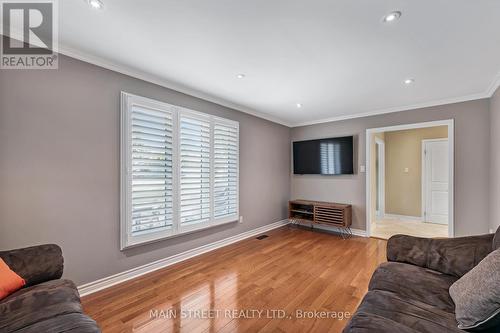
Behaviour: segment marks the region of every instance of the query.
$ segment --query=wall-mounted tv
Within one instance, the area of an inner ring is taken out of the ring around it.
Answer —
[[[293,142],[293,170],[294,174],[310,174],[333,175],[353,174],[353,136],[329,138],[313,140]]]

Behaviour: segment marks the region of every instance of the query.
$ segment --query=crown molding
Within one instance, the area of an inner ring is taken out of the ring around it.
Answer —
[[[415,104],[399,107],[395,107],[384,109],[379,109],[371,111],[349,115],[342,115],[310,121],[297,123],[294,124],[290,127],[295,127],[306,126],[330,122],[333,122],[351,119],[360,118],[390,113],[414,110],[424,108],[469,101],[482,99],[491,97],[488,92],[479,93],[460,97],[446,99]]]
[[[488,87],[484,92],[463,96],[415,104],[399,107],[395,107],[370,111],[357,114],[347,115],[342,115],[310,121],[295,123],[290,126],[295,127],[305,126],[338,121],[372,116],[396,112],[407,111],[424,108],[469,101],[482,99],[491,98],[496,91],[500,86],[500,71],[494,78]]]
[[[58,53],[82,61],[135,78],[142,80],[188,95],[245,113],[263,119],[289,127],[291,127],[291,124],[281,119],[243,106],[209,94],[204,93],[198,90],[167,80],[161,78],[143,71],[135,69],[129,66],[113,64],[113,63],[103,58],[91,55],[69,47],[60,43]]]
[[[494,79],[490,85],[487,91],[487,94],[490,96],[488,97],[492,97],[500,86],[500,72],[499,72]]]
[[[101,57],[94,56],[59,43],[57,53],[85,62],[116,72],[164,87],[191,96],[245,113],[259,118],[286,126],[291,128],[291,124],[279,118],[257,111],[248,108],[238,104],[219,98],[171,81],[163,79],[140,70],[135,69],[129,66],[115,64]],[[11,34],[6,36],[13,39],[22,40],[23,33],[16,29],[12,29]],[[35,44],[37,47],[42,45]]]
[[[495,76],[491,83],[484,92],[464,96],[413,104],[405,106],[380,109],[349,115],[342,115],[302,122],[293,123],[265,113],[257,111],[230,101],[200,91],[156,76],[129,66],[115,64],[101,57],[94,56],[59,43],[58,53],[85,62],[132,77],[142,80],[188,95],[251,115],[266,120],[292,128],[297,127],[359,118],[418,109],[481,99],[490,98],[500,86],[500,72]],[[18,33],[14,33],[12,38],[19,36]]]
[[[129,76],[139,79],[170,89],[226,107],[266,120],[292,128],[297,127],[365,117],[430,107],[463,102],[487,98],[491,97],[500,85],[500,71],[496,76],[485,92],[452,98],[414,104],[400,107],[384,108],[356,114],[348,115],[342,115],[304,122],[292,123],[265,113],[250,109],[246,107],[183,85],[169,81],[125,65],[117,65],[100,57],[97,57],[68,47],[64,45],[59,44],[59,53],[70,57]]]

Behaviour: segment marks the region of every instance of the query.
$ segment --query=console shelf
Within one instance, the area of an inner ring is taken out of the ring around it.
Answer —
[[[289,219],[292,223],[305,222],[311,223],[311,227],[313,228],[315,224],[320,224],[329,225],[338,228],[343,238],[350,237],[352,234],[350,228],[352,221],[352,206],[348,204],[343,204],[328,202],[301,200],[293,200],[289,202]]]

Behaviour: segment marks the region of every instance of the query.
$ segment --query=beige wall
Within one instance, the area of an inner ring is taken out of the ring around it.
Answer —
[[[351,135],[355,136],[356,161],[355,174],[342,176],[298,175],[291,175],[291,197],[309,199],[351,203],[353,207],[353,228],[365,230],[366,220],[366,174],[359,172],[359,165],[365,165],[366,161],[365,138],[366,129],[439,120],[454,119],[455,137],[455,194],[454,199],[455,235],[460,236],[487,233],[489,228],[489,202],[490,194],[489,190],[490,150],[490,103],[488,99],[478,100],[373,116],[326,123],[292,128],[291,134],[292,140],[302,140],[318,138]]]
[[[422,140],[431,139],[447,138],[448,134],[447,126],[440,126],[436,127],[407,130],[385,132],[385,210],[386,214],[393,214],[420,217],[422,214],[421,192],[422,158]],[[405,172],[405,168],[408,168],[408,172]]]
[[[65,260],[65,276],[80,284],[92,281],[242,233],[286,218],[287,203],[290,192],[290,128],[281,125],[77,60],[61,56],[58,70],[0,70],[0,250],[46,243],[56,243],[62,247]],[[122,251],[119,243],[120,97],[121,90],[234,120],[240,122],[240,212],[244,219],[244,223],[233,223]]]
[[[491,160],[490,175],[491,179],[490,186],[490,230],[496,230],[500,225],[500,88],[498,88],[496,92],[490,100],[490,104],[491,120],[490,124],[491,136]]]

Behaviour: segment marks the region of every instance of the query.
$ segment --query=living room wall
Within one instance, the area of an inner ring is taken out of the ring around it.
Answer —
[[[392,113],[293,128],[291,132],[292,141],[338,136],[355,135],[356,165],[355,175],[333,176],[307,175],[291,175],[291,198],[330,201],[345,203],[351,203],[353,207],[353,228],[365,230],[366,210],[365,173],[359,172],[359,166],[366,165],[365,135],[366,129],[438,120],[455,119],[455,235],[458,236],[487,233],[489,228],[489,200],[490,124],[489,99],[478,100]]]
[[[65,277],[72,279],[79,285],[130,269],[287,218],[286,209],[290,191],[290,128],[131,77],[61,55],[58,70],[0,70],[0,251],[45,243],[55,243],[62,247],[65,260]],[[240,122],[240,213],[244,218],[243,223],[233,223],[122,251],[119,244],[120,94],[121,90]]]
[[[491,122],[490,120],[491,128],[491,162],[490,175],[491,179],[490,186],[490,229],[495,230],[500,226],[500,146],[500,88],[497,88],[496,92],[492,97],[490,101]]]

